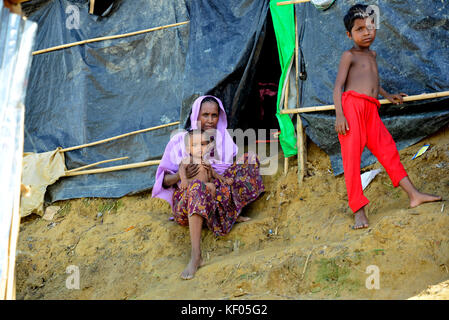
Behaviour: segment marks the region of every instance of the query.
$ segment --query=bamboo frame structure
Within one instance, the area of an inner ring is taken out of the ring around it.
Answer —
[[[416,95],[402,97],[404,102],[408,102],[424,100],[438,98],[445,97],[449,96],[449,91],[445,91],[441,92],[431,93],[427,93]],[[335,105],[327,105],[325,106],[318,106],[301,108],[284,110],[279,113],[283,114],[292,114],[310,112],[322,111],[335,110]],[[390,100],[384,99],[379,100],[380,104],[391,104]]]
[[[59,152],[66,152],[75,150],[86,147],[92,146],[111,141],[125,137],[136,134],[150,131],[163,128],[180,124],[180,121],[170,123],[166,124],[148,128],[135,131],[123,134],[109,138],[89,143],[77,146],[75,146],[63,149],[60,149]]]
[[[96,166],[100,164],[107,163],[115,161],[124,160],[130,158],[126,156],[127,157],[123,157],[106,160],[101,161],[97,162],[87,165],[73,169],[72,169],[65,171],[66,175],[68,173],[70,173],[83,170],[89,168]]]
[[[292,0],[290,1],[278,2],[277,5],[278,6],[293,4],[297,4],[309,2],[312,0]]]
[[[289,73],[287,76],[287,83],[285,91],[284,100],[284,110],[288,110],[288,102],[289,88],[290,82]],[[284,175],[287,175],[289,166],[289,159],[290,158],[286,157],[284,159]]]
[[[104,168],[95,169],[78,171],[72,172],[66,172],[65,177],[71,176],[75,176],[88,174],[99,173],[111,172],[116,171],[128,169],[137,168],[154,165],[159,165],[161,160],[152,160],[148,161],[135,163],[116,166]]]
[[[94,38],[80,41],[62,45],[55,46],[50,48],[39,50],[32,52],[32,55],[37,55],[50,52],[68,48],[70,47],[96,42],[117,39],[137,35],[150,32],[179,26],[184,25],[191,21],[186,21],[167,25],[148,29],[138,31],[124,34]]]
[[[89,174],[110,172],[115,171],[141,167],[153,165],[159,165],[160,160],[154,160],[136,163],[96,169],[86,170],[84,169],[90,168],[97,165],[110,162],[127,159],[130,157],[119,157],[121,158],[116,158],[97,162],[77,168],[65,171],[65,177],[81,175]],[[109,138],[97,141],[90,143],[59,150],[58,152],[66,152],[107,142],[132,135],[176,125],[180,124],[180,120],[176,122],[170,123],[162,125],[139,130],[127,133]]]
[[[94,12],[95,0],[90,0],[89,14],[93,14]]]
[[[301,185],[305,174],[305,143],[304,130],[301,119],[300,114],[297,114],[297,123],[296,127],[297,135],[297,166],[298,184]],[[294,9],[295,29],[295,55],[296,77],[296,105],[298,109],[300,107],[299,98],[299,49],[298,26],[296,12]]]

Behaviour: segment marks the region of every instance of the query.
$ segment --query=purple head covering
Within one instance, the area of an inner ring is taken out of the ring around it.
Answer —
[[[191,129],[198,129],[199,123],[198,118],[203,99],[210,97],[214,98],[218,102],[219,108],[219,118],[216,130],[211,130],[214,137],[215,146],[212,152],[213,156],[208,159],[212,166],[219,174],[223,174],[226,169],[233,163],[233,159],[237,153],[238,149],[227,130],[227,117],[221,100],[213,96],[208,95],[197,98],[193,104],[190,119],[191,125]],[[172,200],[174,191],[174,187],[164,188],[162,185],[165,173],[172,174],[177,172],[182,159],[188,155],[185,146],[184,139],[186,132],[182,131],[171,138],[165,149],[164,153],[156,173],[155,182],[152,192],[152,197],[157,197],[166,200],[172,206]]]

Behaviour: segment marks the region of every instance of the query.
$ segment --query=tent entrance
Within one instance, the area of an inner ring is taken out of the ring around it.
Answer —
[[[276,106],[278,86],[281,75],[281,69],[278,52],[276,38],[270,13],[268,12],[264,29],[260,37],[264,37],[262,47],[260,51],[258,60],[253,71],[255,72],[250,92],[246,104],[239,117],[237,127],[244,130],[249,129],[279,129],[279,125],[276,116]]]

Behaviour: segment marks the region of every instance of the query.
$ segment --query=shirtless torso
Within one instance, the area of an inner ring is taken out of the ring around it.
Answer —
[[[205,163],[202,163],[198,164],[198,169],[197,173],[193,176],[189,178],[186,178],[186,182],[189,183],[194,180],[199,180],[206,183],[212,181],[213,177],[211,170],[211,167],[205,164]],[[180,172],[186,170],[187,164],[182,163],[179,168]]]
[[[199,180],[205,183],[207,188],[211,191],[212,196],[215,197],[216,190],[214,182],[215,178],[219,180],[223,183],[230,185],[234,182],[232,178],[225,178],[217,173],[212,167],[211,165],[205,162],[198,163],[198,171],[195,175],[188,179],[186,173],[187,164],[192,163],[192,158],[188,158],[183,160],[179,166],[179,170],[181,181],[180,188],[186,188],[191,181],[195,180]]]
[[[376,58],[376,52],[372,50],[360,50],[353,48],[344,53],[349,56],[350,62],[350,67],[348,71],[346,81],[344,85],[345,91],[353,90],[359,93],[367,95],[377,99],[379,92],[379,81],[378,68]]]

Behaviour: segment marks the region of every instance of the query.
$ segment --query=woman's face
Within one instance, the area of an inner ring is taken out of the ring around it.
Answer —
[[[202,103],[199,114],[198,118],[198,122],[199,120],[201,124],[201,129],[206,130],[212,129],[216,129],[219,118],[219,107],[217,103],[208,101],[203,103]]]

